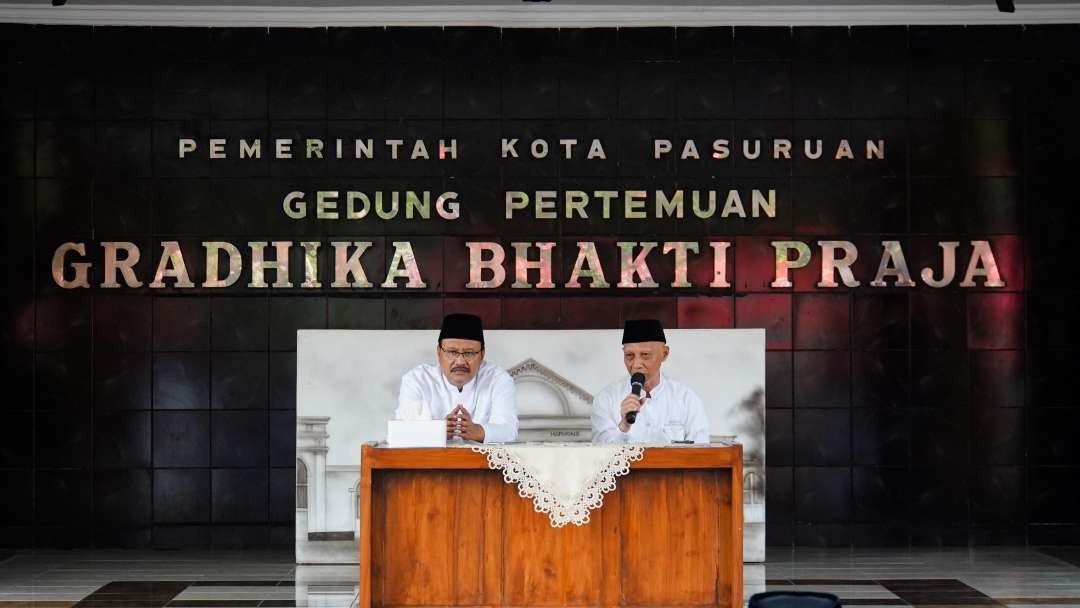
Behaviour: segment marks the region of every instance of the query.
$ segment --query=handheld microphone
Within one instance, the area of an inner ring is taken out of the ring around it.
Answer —
[[[641,392],[645,381],[645,377],[643,373],[633,373],[630,380],[631,382],[631,390],[634,395],[640,397]],[[626,414],[625,419],[627,424],[633,425],[636,421],[637,411],[631,411]]]

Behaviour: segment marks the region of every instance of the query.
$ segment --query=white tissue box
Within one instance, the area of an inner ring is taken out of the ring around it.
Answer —
[[[387,431],[387,443],[390,448],[423,447],[446,447],[446,420],[389,420]]]

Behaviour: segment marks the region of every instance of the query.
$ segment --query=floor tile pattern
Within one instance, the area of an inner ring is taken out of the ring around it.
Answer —
[[[214,608],[247,607],[350,608],[355,605],[358,589],[355,566],[296,566],[291,553],[219,552],[74,551],[70,552],[24,552],[0,558],[0,608]],[[825,591],[838,595],[846,607],[905,606],[920,608],[1080,608],[1080,548],[981,548],[977,549],[817,549],[769,550],[767,564],[748,564],[745,569],[746,597],[762,591]]]

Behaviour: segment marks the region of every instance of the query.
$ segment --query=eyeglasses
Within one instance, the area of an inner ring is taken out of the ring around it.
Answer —
[[[447,356],[452,361],[459,357],[470,362],[475,360],[480,355],[482,351],[462,351],[451,349],[446,349],[440,346],[439,345],[439,350]]]

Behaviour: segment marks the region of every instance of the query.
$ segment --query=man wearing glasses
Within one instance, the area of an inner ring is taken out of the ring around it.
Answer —
[[[416,366],[402,377],[395,418],[401,420],[446,419],[447,439],[459,438],[484,443],[501,443],[515,441],[518,429],[514,382],[505,370],[484,361],[484,341],[481,318],[470,314],[450,314],[444,318],[436,349],[437,365],[425,363]]]

